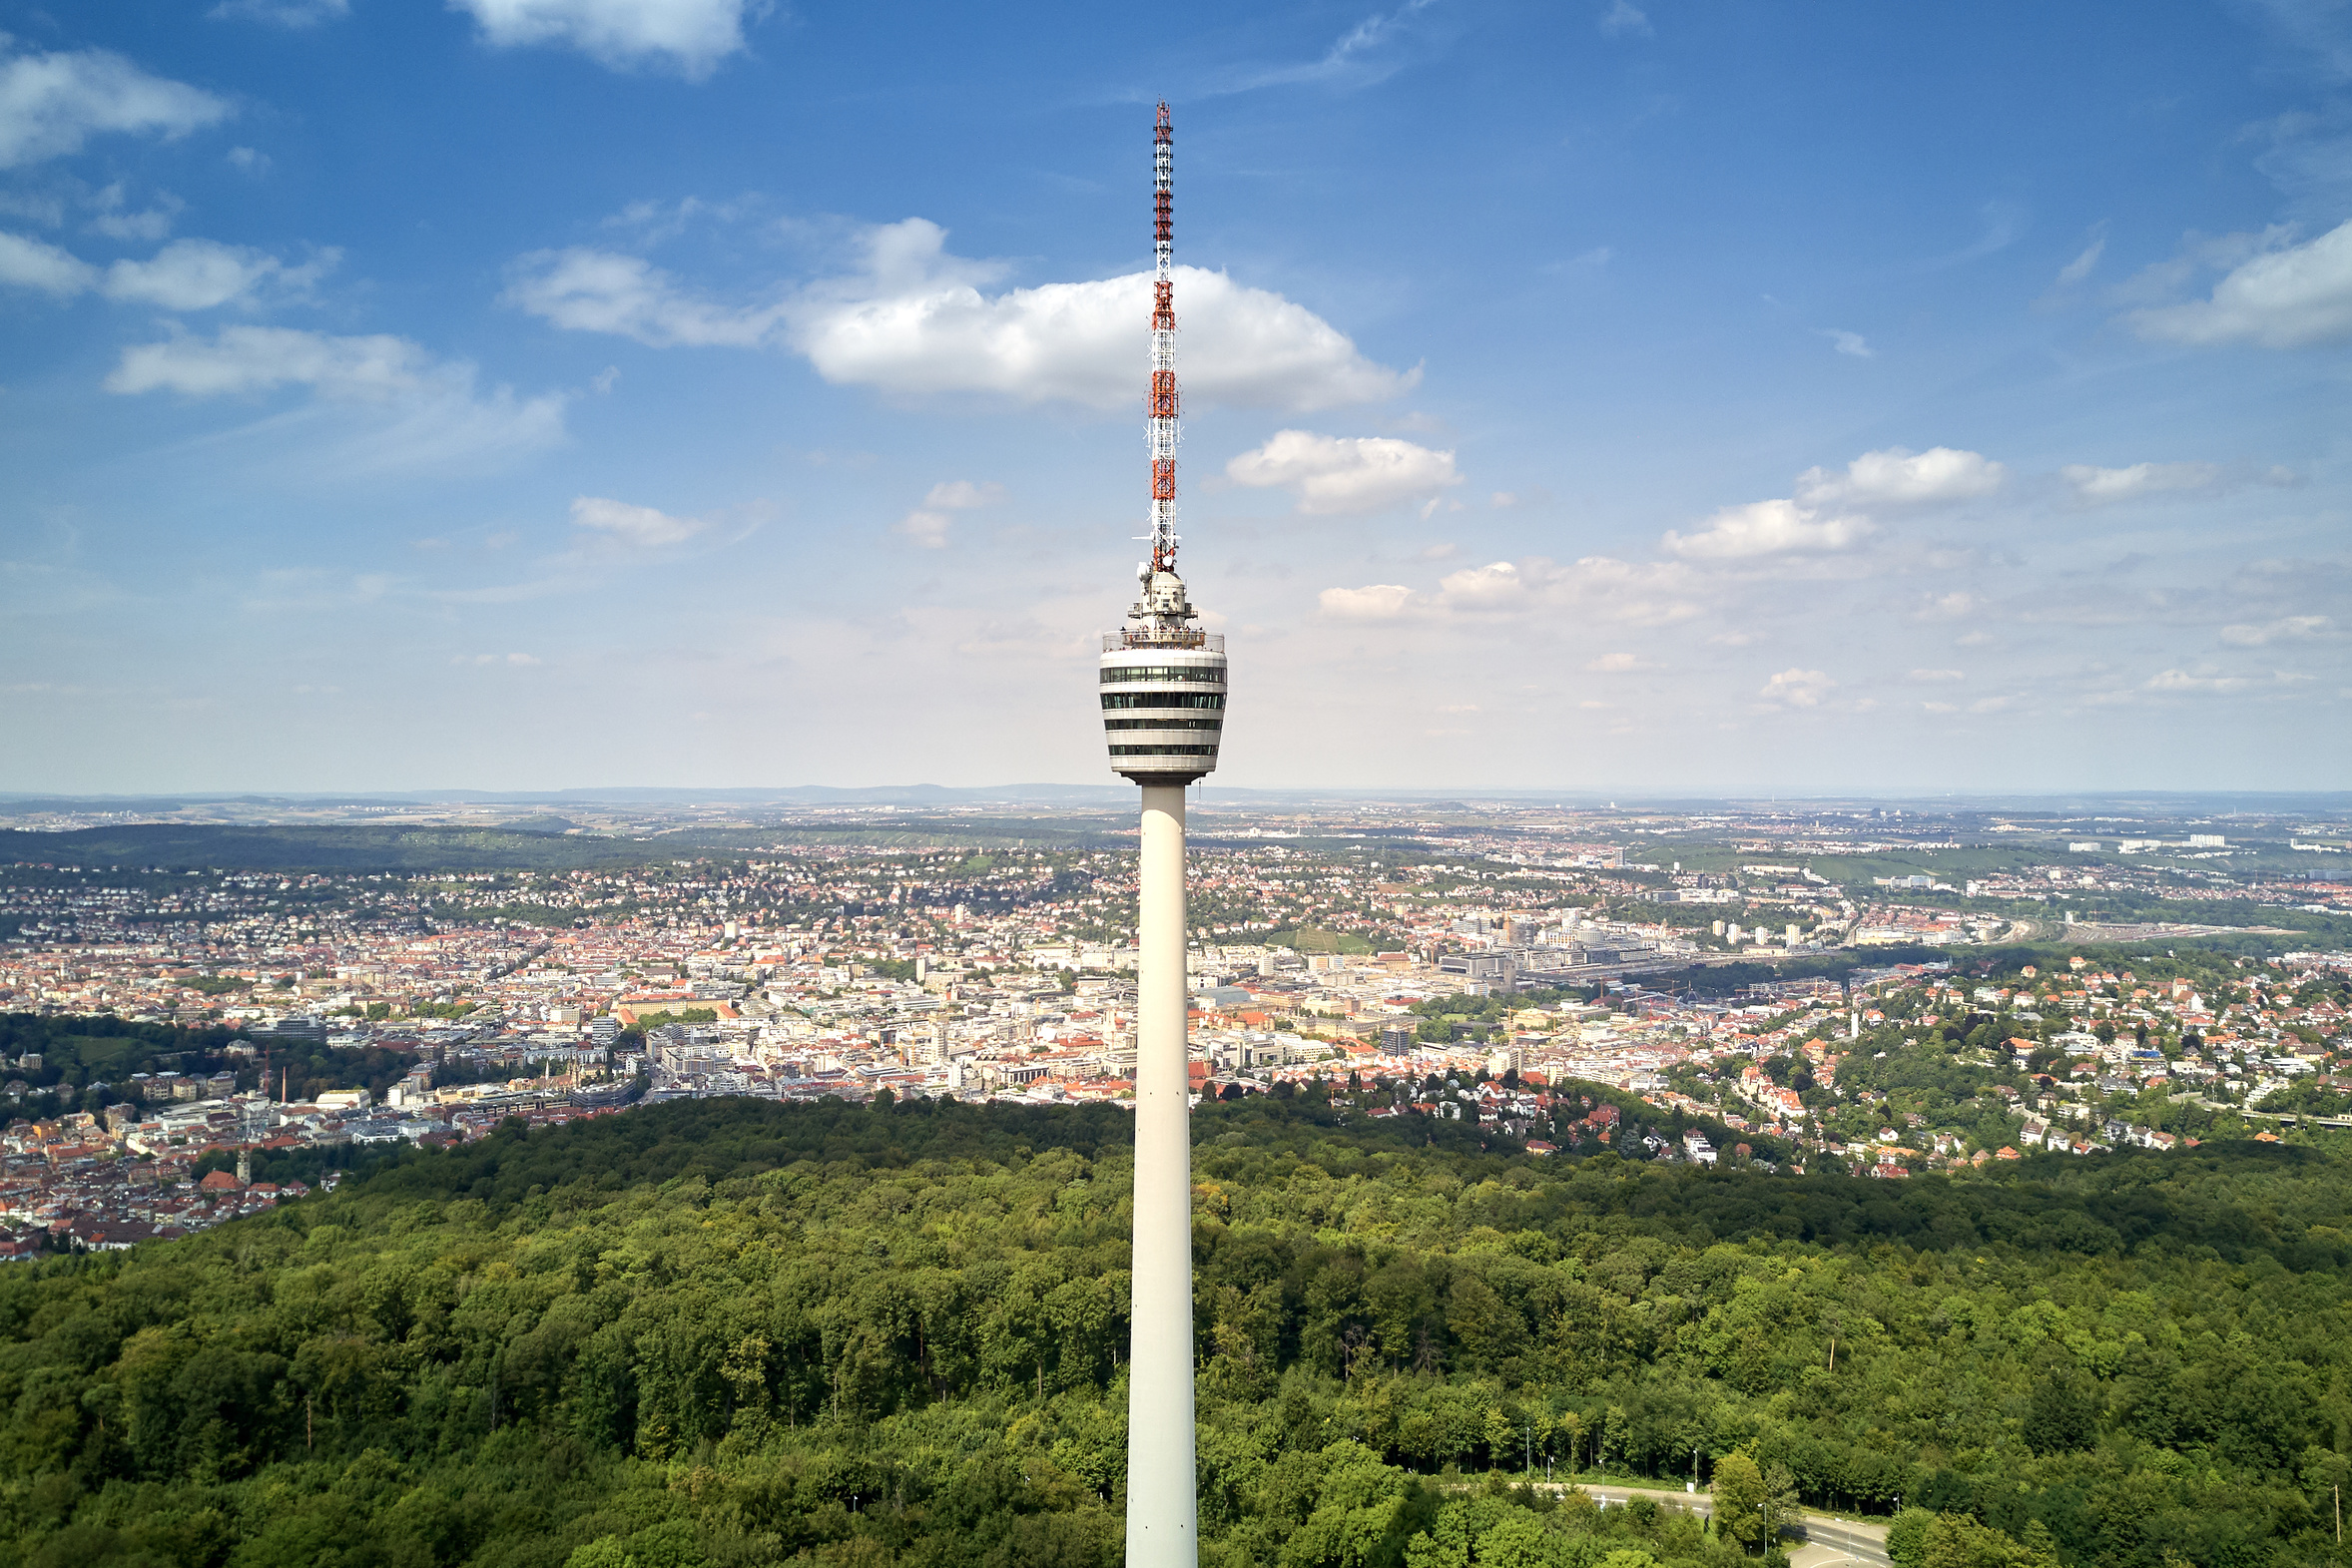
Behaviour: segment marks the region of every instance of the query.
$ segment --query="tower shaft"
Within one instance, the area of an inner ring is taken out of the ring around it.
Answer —
[[[1126,1568],[1196,1568],[1197,1538],[1186,968],[1185,789],[1182,784],[1147,784],[1142,786],[1139,880],[1139,967],[1126,1556]]]

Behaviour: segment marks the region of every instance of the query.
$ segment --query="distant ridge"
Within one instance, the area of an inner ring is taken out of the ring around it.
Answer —
[[[2352,791],[2186,791],[2154,790],[1953,793],[1845,791],[1807,793],[1755,790],[1656,790],[1506,787],[1366,788],[1339,785],[1258,788],[1212,784],[1204,788],[1205,801],[1389,801],[1467,810],[1481,801],[1552,802],[1589,809],[1612,804],[1627,812],[1714,806],[1849,809],[1873,805],[1897,805],[1931,811],[2057,813],[2130,808],[2157,812],[2352,813]],[[1132,800],[1131,784],[1030,782],[977,786],[906,784],[695,787],[585,786],[548,790],[433,789],[370,791],[210,791],[76,794],[0,790],[0,805],[14,811],[158,810],[223,805],[332,807],[407,805],[773,804],[919,805],[1030,803],[1119,805]]]

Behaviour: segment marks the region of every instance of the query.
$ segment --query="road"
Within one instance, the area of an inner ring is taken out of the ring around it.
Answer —
[[[1860,1564],[1870,1568],[1891,1568],[1886,1548],[1886,1525],[1880,1522],[1851,1520],[1800,1510],[1798,1518],[1783,1527],[1783,1534],[1804,1543],[1790,1552],[1792,1568],[1832,1568],[1844,1564]],[[1704,1517],[1711,1517],[1712,1501],[1709,1493],[1557,1481],[1537,1484],[1558,1491],[1577,1484],[1604,1507],[1622,1506],[1635,1497],[1646,1497],[1664,1506],[1680,1507]]]
[[[2172,1095],[2172,1103],[2189,1103],[2218,1112],[2229,1112],[2250,1120],[2268,1121],[2291,1126],[2307,1123],[2313,1126],[2334,1129],[2352,1128],[2352,1117],[2334,1117],[2292,1112],[2263,1112],[2236,1105],[2208,1101],[2192,1090]]]

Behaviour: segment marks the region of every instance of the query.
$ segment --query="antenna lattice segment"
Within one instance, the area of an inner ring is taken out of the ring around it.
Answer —
[[[1172,211],[1173,139],[1169,108],[1164,101],[1158,107],[1154,146],[1155,266],[1151,378],[1147,404],[1152,499],[1151,564],[1153,571],[1173,572],[1175,568],[1178,538],[1175,528],[1176,472],[1179,401],[1175,370]]]

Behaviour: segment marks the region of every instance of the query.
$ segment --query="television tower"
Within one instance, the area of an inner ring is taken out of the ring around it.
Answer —
[[[1137,567],[1141,590],[1124,630],[1104,636],[1097,681],[1111,768],[1141,786],[1138,918],[1139,969],[1126,1557],[1127,1568],[1197,1568],[1197,1531],[1186,974],[1185,787],[1216,767],[1227,687],[1224,639],[1192,625],[1196,612],[1176,568],[1175,493],[1178,399],[1174,362],[1171,127],[1168,106],[1158,106],[1154,146],[1155,271],[1148,423],[1152,499],[1149,559]]]

